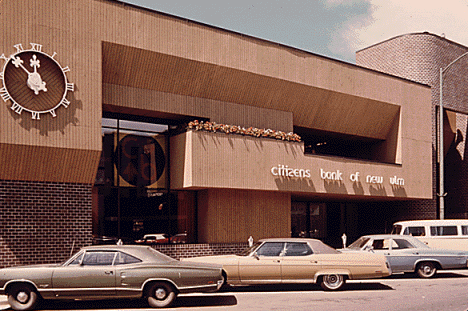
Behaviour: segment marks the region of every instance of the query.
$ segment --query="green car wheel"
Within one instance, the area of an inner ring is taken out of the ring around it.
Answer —
[[[12,309],[17,310],[25,311],[26,310],[34,310],[37,304],[38,300],[38,294],[30,285],[26,284],[18,284],[13,287],[9,290],[7,295],[8,297],[8,301]]]
[[[147,299],[149,305],[154,308],[164,308],[170,306],[174,301],[177,295],[173,287],[169,284],[161,282],[157,282],[150,285],[148,292]]]

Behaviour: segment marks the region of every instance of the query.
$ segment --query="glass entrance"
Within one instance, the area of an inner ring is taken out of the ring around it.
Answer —
[[[291,237],[307,237],[320,239],[324,239],[326,236],[326,207],[324,203],[304,202],[294,201],[291,205]]]
[[[93,234],[98,237],[124,238],[129,242],[141,239],[145,234],[163,234],[180,243],[193,242],[196,238],[196,197],[193,193],[185,191],[170,191],[169,186],[169,144],[170,128],[168,124],[161,124],[155,120],[140,117],[120,116],[102,118],[102,129],[103,149],[94,188],[93,213]]]

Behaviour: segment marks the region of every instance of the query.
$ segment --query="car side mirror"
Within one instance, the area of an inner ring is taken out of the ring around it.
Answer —
[[[364,250],[370,252],[374,252],[374,249],[372,245],[368,245],[364,247]]]

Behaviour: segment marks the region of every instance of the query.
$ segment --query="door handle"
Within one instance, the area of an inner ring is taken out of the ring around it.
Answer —
[[[316,264],[319,262],[315,260],[311,260],[310,262]]]
[[[112,275],[113,273],[113,271],[105,271],[105,274],[108,275]]]

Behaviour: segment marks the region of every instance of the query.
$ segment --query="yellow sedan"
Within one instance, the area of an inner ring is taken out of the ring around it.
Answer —
[[[225,281],[231,285],[241,285],[287,283],[319,283],[324,290],[338,290],[344,285],[347,279],[364,279],[385,277],[392,274],[385,256],[371,253],[343,253],[325,244],[319,240],[313,239],[285,238],[261,239],[251,247],[239,254],[235,255],[209,256],[197,257],[182,259],[186,261],[222,264]]]

